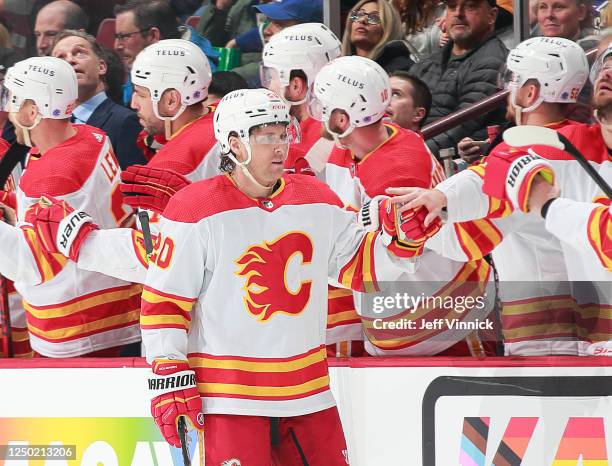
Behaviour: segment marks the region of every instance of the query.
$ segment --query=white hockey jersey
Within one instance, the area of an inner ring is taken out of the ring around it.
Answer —
[[[385,188],[411,186],[428,188],[443,179],[443,171],[425,145],[421,137],[415,133],[389,124],[390,137],[380,146],[360,160],[355,160],[349,150],[335,149],[329,158],[326,169],[326,181],[339,196],[348,209],[358,210],[373,197],[385,194]],[[365,349],[372,355],[394,355],[427,356],[439,353],[468,337],[468,344],[471,354],[482,355],[484,350],[477,336],[468,330],[441,328],[421,329],[424,323],[435,319],[484,320],[493,307],[493,301],[487,301],[481,308],[473,307],[466,312],[457,313],[455,309],[429,305],[410,310],[406,309],[385,319],[385,329],[370,309],[364,309],[361,293],[354,293],[354,305],[360,315],[360,320],[349,320],[350,314],[344,309],[330,313],[329,339],[352,337],[362,326],[366,336]],[[425,251],[420,258],[416,273],[405,273],[398,279],[405,284],[387,284],[390,289],[396,289],[409,294],[443,298],[452,298],[460,296],[483,296],[490,277],[490,267],[483,259],[470,262],[452,261],[432,251]],[[413,321],[416,327],[412,329],[401,326],[391,330],[388,322],[400,322],[404,320]]]
[[[1,273],[14,280],[16,288],[23,297],[32,349],[47,357],[71,357],[139,341],[140,286],[96,273],[80,270],[76,265],[57,254],[49,254],[39,243],[30,225],[22,223],[21,230],[4,224],[0,224],[0,237],[2,241],[0,263]],[[26,210],[44,194],[65,200],[76,209],[87,211],[101,228],[119,227],[131,214],[123,204],[118,186],[120,169],[108,139],[102,131],[86,125],[74,125],[75,135],[41,156],[30,156],[18,186],[17,197],[19,222],[23,222]],[[98,250],[96,254],[104,256],[108,251]]]
[[[202,396],[204,413],[217,413],[268,416],[295,416],[320,411],[335,404],[330,390],[325,347],[328,277],[337,284],[360,290],[376,286],[379,280],[395,280],[406,267],[405,261],[392,256],[382,243],[379,232],[366,233],[354,214],[344,210],[339,199],[327,186],[310,176],[286,175],[270,198],[252,199],[238,190],[229,176],[221,176],[195,183],[174,195],[162,217],[160,245],[148,270],[142,300],[141,326],[148,362],[158,359],[187,359],[195,371],[198,388]]]
[[[549,207],[545,225],[547,230],[557,237],[560,241],[568,243],[581,250],[586,257],[585,262],[589,264],[600,262],[602,267],[612,272],[612,209],[609,205],[610,200],[600,203],[593,203],[577,202],[563,197],[554,201]]]
[[[482,181],[486,167],[481,165],[453,176],[436,187],[447,195],[448,224],[435,236],[428,241],[427,247],[455,259],[478,257],[491,251],[499,274],[503,310],[502,314],[506,353],[512,355],[588,354],[587,349],[590,343],[609,339],[612,334],[612,290],[610,273],[585,260],[579,249],[568,243],[562,243],[546,230],[544,220],[537,214],[511,213],[510,205],[488,197],[482,191]],[[595,183],[570,155],[548,147],[534,146],[535,152],[549,160],[554,170],[563,195],[576,201],[591,202],[601,194]],[[604,179],[612,180],[612,162],[598,125],[570,124],[558,130],[574,143]],[[477,236],[462,228],[457,222],[483,217],[492,224],[489,236]],[[500,143],[496,150],[520,151]],[[579,283],[589,281],[585,287]]]

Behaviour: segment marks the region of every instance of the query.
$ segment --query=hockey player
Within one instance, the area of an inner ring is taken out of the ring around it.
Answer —
[[[144,129],[150,136],[163,135],[167,141],[146,166],[171,169],[192,181],[196,181],[213,174],[216,167],[207,160],[218,147],[215,140],[212,125],[215,106],[204,107],[202,103],[207,97],[212,75],[208,60],[199,47],[188,41],[180,39],[166,39],[151,45],[138,54],[131,70],[131,77],[134,88],[131,105],[137,113]]]
[[[29,341],[25,312],[21,296],[17,292],[11,280],[5,279],[7,288],[10,319],[13,357],[20,358],[31,358],[33,354]],[[16,209],[16,187],[22,171],[22,166],[18,163],[12,171],[0,192],[0,217],[4,214],[0,221],[6,221],[12,224],[16,219],[15,211]],[[10,146],[4,139],[0,139],[0,161],[4,160],[4,158]]]
[[[431,187],[443,178],[442,170],[418,133],[385,123],[382,118],[392,96],[388,76],[378,64],[365,57],[339,57],[323,68],[315,80],[314,92],[317,102],[310,108],[318,108],[321,112],[317,116],[341,147],[335,148],[327,162],[326,181],[347,207],[357,211],[363,208],[367,218],[376,218],[371,213],[384,198],[385,188],[392,186],[406,186]],[[425,306],[412,311],[402,308],[388,318],[392,320],[410,319],[416,324],[414,329],[403,328],[397,332],[379,331],[372,310],[360,303],[362,297],[357,293],[354,304],[361,307],[360,313],[366,335],[366,350],[373,355],[431,355],[443,353],[457,355],[485,355],[485,348],[477,334],[441,328],[422,331],[423,322],[435,317],[452,319],[459,315],[454,309],[429,308]],[[463,293],[478,294],[489,280],[490,268],[484,260],[469,262],[451,261],[429,250],[423,254],[417,273],[403,275],[401,280],[407,282],[401,291],[412,290],[413,294],[444,297]],[[472,308],[460,315],[461,320],[467,321],[485,317],[491,309],[492,302],[480,309]],[[345,338],[356,339],[361,333],[361,323],[358,319],[353,325],[340,325],[337,329]]]
[[[436,214],[446,205],[449,223],[483,217],[491,219],[495,234],[504,242],[493,250],[493,257],[499,273],[503,310],[503,323],[506,353],[519,355],[590,354],[590,346],[610,337],[610,321],[605,309],[610,305],[610,290],[600,290],[595,294],[578,288],[577,281],[594,280],[595,289],[610,280],[600,268],[594,272],[593,267],[585,266],[572,247],[559,241],[546,231],[543,220],[537,215],[525,215],[530,187],[536,176],[544,176],[551,183],[553,168],[564,195],[578,201],[590,202],[600,194],[596,185],[568,154],[542,147],[533,148],[544,160],[531,156],[524,158],[526,152],[501,144],[487,157],[486,164],[461,173],[440,184],[435,190],[425,193],[414,192],[396,199],[399,203],[408,201],[405,207],[412,208],[416,205],[427,205]],[[588,72],[588,66],[583,52],[571,41],[558,38],[541,38],[527,41],[528,47],[517,47],[521,53],[511,52],[507,66],[515,71],[514,92],[531,79],[538,79],[543,100],[570,102],[577,96]],[[571,124],[560,129],[577,147],[581,147],[594,168],[605,178],[610,169],[609,155],[602,137],[602,127]],[[455,258],[470,257],[488,252],[491,247],[472,237],[454,223],[445,227],[427,246]],[[605,111],[606,82],[596,84],[595,105]],[[506,190],[506,175],[511,167],[519,174]]]
[[[593,203],[579,202],[559,196],[559,191],[558,187],[547,182],[540,177],[536,177],[529,193],[528,205],[530,210],[537,212],[546,220],[545,226],[547,230],[557,237],[560,241],[569,243],[583,250],[583,257],[586,262],[594,263],[599,262],[603,267],[612,272],[612,216],[609,199],[601,199],[601,202]]]
[[[389,251],[408,256],[421,247],[429,232],[410,232],[404,249],[398,247],[398,236],[404,238],[412,223],[396,224],[394,216],[381,207],[383,231],[367,233],[357,222],[355,214],[345,211],[339,198],[329,188],[314,177],[282,174],[290,140],[289,107],[275,94],[265,89],[233,91],[222,99],[215,114],[215,132],[224,153],[222,165],[227,174],[192,184],[175,194],[162,216],[159,246],[147,274],[143,295],[142,332],[148,360],[154,371],[149,381],[152,397],[152,414],[168,442],[178,447],[177,416],[184,415],[203,432],[206,464],[220,464],[231,459],[244,465],[267,466],[275,459],[278,465],[347,465],[346,446],[338,413],[329,386],[325,347],[328,278],[357,290],[396,278],[405,268],[407,262]]]
[[[307,108],[312,99],[312,89],[316,75],[324,65],[341,55],[341,44],[337,37],[322,23],[304,23],[286,28],[271,37],[269,42],[264,46],[261,69],[261,81],[263,86],[279,94],[291,107],[291,114],[300,122],[301,142],[294,145],[306,154],[305,161],[317,173],[322,172],[333,145],[329,140],[321,137],[323,127],[320,122],[310,117]],[[288,170],[300,172],[306,168],[304,162],[289,156],[286,163]]]
[[[23,224],[28,207],[39,200],[42,193],[48,193],[89,211],[100,225],[107,228],[119,226],[128,219],[130,212],[124,208],[118,188],[120,170],[107,137],[103,132],[85,125],[72,125],[69,120],[77,93],[76,75],[71,66],[63,60],[49,57],[38,57],[19,62],[7,72],[4,85],[9,89],[8,112],[16,130],[17,142],[36,146],[39,152],[30,154],[17,188],[17,217],[22,229],[0,222],[0,273],[14,281],[16,288],[23,297],[32,348],[41,355],[51,357],[68,357],[84,355],[118,355],[123,345],[140,341],[139,320],[141,287],[100,274],[83,271],[60,255],[49,254],[31,227]],[[71,255],[70,249],[65,249],[66,257]]]

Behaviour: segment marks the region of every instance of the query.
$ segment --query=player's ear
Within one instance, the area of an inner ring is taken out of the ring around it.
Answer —
[[[289,83],[289,93],[290,93],[289,97],[292,101],[296,101],[304,99],[306,95],[307,89],[307,83],[303,78],[298,76],[294,76]]]
[[[244,146],[240,139],[236,136],[231,135],[229,138],[229,144],[231,152],[233,153],[237,160],[242,161],[244,157],[243,156]]]
[[[426,113],[426,109],[423,107],[416,107],[412,119],[413,123],[419,126],[421,121],[425,118]]]
[[[329,126],[333,131],[338,133],[342,133],[347,130],[350,124],[350,120],[348,115],[342,110],[336,109],[331,112],[329,123]]]

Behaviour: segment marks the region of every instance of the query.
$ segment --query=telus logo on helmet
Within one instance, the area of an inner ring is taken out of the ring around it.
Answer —
[[[358,88],[362,90],[365,86],[365,84],[358,81],[342,74],[338,73],[337,78],[340,81]]]
[[[313,41],[314,39],[312,35],[288,35],[284,38],[288,41]]]
[[[51,77],[55,76],[55,71],[40,66],[34,65],[29,65],[28,68],[31,71],[37,72],[41,74],[47,75]]]
[[[184,50],[161,49],[156,51],[157,55],[164,56],[180,56],[184,57],[186,55]]]

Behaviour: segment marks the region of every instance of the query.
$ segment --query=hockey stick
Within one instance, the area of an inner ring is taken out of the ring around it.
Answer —
[[[13,356],[12,335],[9,302],[8,280],[4,277],[0,275],[0,336],[2,339],[2,353],[8,358],[14,357]],[[2,215],[0,221],[7,221],[5,212],[2,209]]]
[[[27,154],[30,148],[26,146],[17,143],[13,143],[9,148],[0,161],[0,187],[3,187],[15,168],[24,158]]]
[[[528,125],[521,125],[506,130],[503,135],[504,140],[509,146],[517,147],[535,145],[542,145],[552,147],[566,152],[576,159],[581,166],[590,176],[609,199],[612,199],[612,189],[609,185],[590,164],[576,147],[563,135],[552,129],[544,127]]]
[[[184,466],[191,466],[191,460],[189,456],[188,448],[188,444],[187,431],[188,433],[186,422],[184,416],[178,416],[178,432],[181,445],[182,456],[183,458]]]
[[[148,213],[143,210],[139,210],[138,217],[140,221],[141,227],[143,234],[144,241],[147,257],[151,258],[150,257],[153,251],[153,243],[150,229]]]

